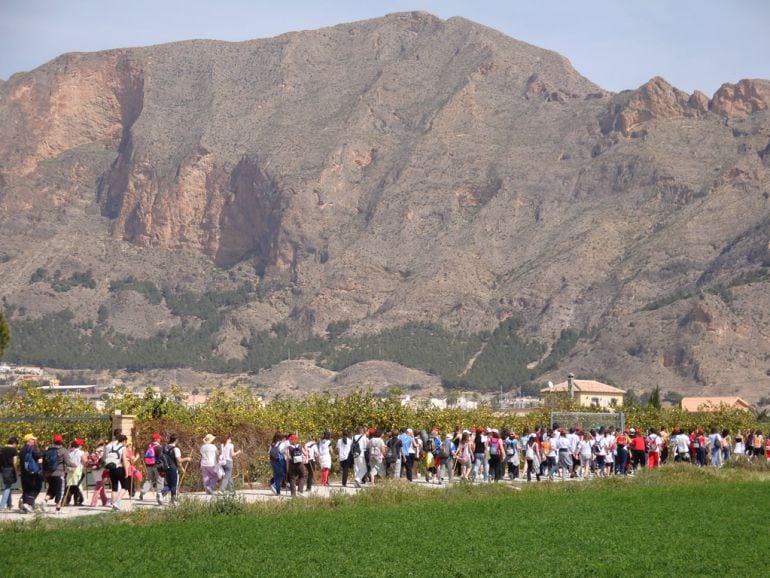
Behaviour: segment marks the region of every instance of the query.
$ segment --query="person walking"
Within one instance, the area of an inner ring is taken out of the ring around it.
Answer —
[[[342,478],[341,482],[343,487],[347,487],[347,482],[350,470],[353,466],[353,458],[351,450],[352,446],[352,440],[350,437],[349,431],[345,429],[342,434],[342,438],[338,439],[337,446],[338,458],[341,469]]]
[[[161,492],[163,485],[157,466],[158,455],[163,451],[160,443],[161,437],[159,433],[152,433],[151,440],[144,453],[144,461],[147,477],[142,486],[139,498],[143,502],[145,494],[152,490],[155,494],[157,503],[161,504]]]
[[[473,446],[474,459],[473,474],[473,478],[475,482],[479,482],[479,476],[483,471],[483,481],[488,482],[488,465],[485,459],[486,445],[486,438],[483,427],[478,427],[475,434]]]
[[[203,443],[200,448],[200,466],[202,482],[205,493],[209,495],[213,494],[216,488],[219,478],[217,470],[217,448],[213,443],[215,436],[209,433],[203,438]]]
[[[321,468],[321,485],[325,487],[328,486],[328,479],[332,464],[332,447],[331,432],[327,430],[323,434],[322,438],[318,445],[319,464]]]
[[[385,443],[382,439],[382,429],[376,428],[369,441],[370,457],[370,481],[374,487],[376,480],[380,480],[386,477],[385,457],[386,451],[386,447]]]
[[[113,511],[117,511],[121,509],[121,500],[124,494],[126,486],[126,472],[124,462],[125,443],[128,438],[117,430],[114,431],[114,439],[105,447],[104,458],[105,467],[108,471],[111,484],[111,488],[110,501]]]
[[[398,431],[394,429],[390,432],[390,437],[386,443],[387,448],[386,455],[386,462],[388,470],[388,478],[399,480],[403,453],[402,443]]]
[[[66,466],[66,505],[69,506],[71,501],[78,506],[84,505],[84,495],[83,484],[85,477],[85,465],[87,462],[87,457],[82,448],[84,441],[77,437],[70,445],[69,451],[69,455],[72,465]]]
[[[293,434],[288,437],[289,444],[284,454],[287,465],[287,470],[291,497],[296,497],[298,492],[301,496],[304,492],[305,484],[305,474],[306,470],[305,463],[307,458],[305,450],[300,441],[298,435]]]
[[[577,452],[579,463],[577,475],[584,480],[589,478],[590,474],[593,455],[593,440],[589,432],[581,432],[578,443]]]
[[[22,506],[22,511],[26,513],[33,513],[36,500],[42,489],[43,482],[42,465],[42,453],[38,447],[37,443],[37,439],[34,434],[28,433],[23,438],[24,446],[20,451],[19,460],[21,464]]]
[[[487,447],[489,454],[489,464],[490,474],[495,482],[501,481],[502,477],[504,449],[502,441],[499,437],[499,433],[496,429],[492,429],[491,432],[490,437],[487,443]]]
[[[540,450],[538,447],[536,435],[532,433],[526,442],[525,456],[527,464],[527,481],[531,483],[531,475],[534,473],[538,482],[540,481],[540,465],[541,461],[540,456]]]
[[[168,443],[164,446],[163,451],[164,456],[167,466],[165,473],[165,484],[161,494],[161,504],[164,497],[170,494],[171,505],[177,503],[177,498],[179,487],[179,469],[182,464],[190,462],[192,458],[190,456],[182,457],[181,451],[177,444],[177,438],[176,434],[171,434],[168,439]]]
[[[269,452],[269,457],[273,475],[271,482],[271,486],[276,496],[280,496],[286,472],[286,459],[284,453],[280,450],[285,436],[279,433],[275,433]]]
[[[519,476],[520,455],[519,448],[519,441],[514,431],[509,431],[504,443],[507,468],[507,473],[510,480],[516,480]]]
[[[74,465],[69,458],[69,454],[63,446],[63,435],[57,434],[52,437],[52,445],[47,448],[43,454],[43,474],[48,487],[44,502],[47,506],[48,500],[53,500],[55,508],[55,513],[60,513],[65,494],[65,474],[66,468]]]
[[[102,506],[106,507],[108,504],[108,497],[106,492],[105,485],[109,479],[109,473],[104,467],[103,459],[106,442],[103,440],[99,440],[95,448],[88,454],[87,463],[87,469],[93,477],[95,486],[92,494],[90,506],[95,508],[98,500],[101,499]]]
[[[708,439],[708,443],[711,450],[711,465],[716,468],[722,467],[722,447],[724,442],[722,437],[718,431],[717,428],[712,426]]]
[[[222,478],[219,489],[223,493],[227,491],[235,492],[232,476],[234,465],[234,458],[242,454],[241,450],[235,450],[232,442],[231,435],[227,434],[224,439],[225,441],[220,445],[219,464],[222,470]]]
[[[366,436],[366,428],[360,427],[357,435],[353,437],[352,441],[351,452],[353,458],[354,472],[354,484],[356,488],[361,488],[364,478],[367,474],[367,467],[365,457],[365,453],[368,448],[368,444],[369,440]]]
[[[3,508],[8,512],[12,511],[12,487],[17,481],[18,457],[18,438],[12,436],[7,441],[6,445],[0,451],[0,475],[2,476],[3,488],[2,501],[0,501],[0,512]]]
[[[439,483],[442,484],[445,478],[448,483],[451,483],[454,473],[454,467],[456,459],[456,455],[457,449],[453,441],[454,437],[452,433],[446,433],[445,438],[441,443],[439,450],[440,463],[439,470]]]
[[[315,472],[318,466],[319,456],[320,453],[317,441],[314,436],[312,436],[305,444],[305,449],[306,461],[305,465],[306,471],[306,491],[311,492],[313,484]]]

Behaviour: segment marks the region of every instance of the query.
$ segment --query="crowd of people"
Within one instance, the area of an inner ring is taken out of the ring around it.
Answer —
[[[342,486],[347,486],[352,472],[352,482],[357,489],[365,483],[375,484],[379,479],[404,477],[411,482],[423,475],[426,482],[440,484],[456,478],[476,482],[525,479],[583,478],[633,474],[639,468],[655,468],[670,461],[721,467],[731,456],[753,460],[764,458],[770,463],[770,435],[766,440],[759,431],[736,434],[734,441],[728,431],[712,428],[708,435],[701,429],[674,428],[671,433],[653,428],[645,432],[633,428],[621,430],[601,427],[587,430],[578,427],[562,428],[557,425],[551,428],[538,427],[533,431],[525,429],[520,436],[514,431],[499,431],[495,428],[455,429],[442,435],[438,428],[416,434],[410,427],[388,432],[373,428],[360,428],[354,435],[345,429],[334,445],[330,431],[325,431],[320,440],[312,437],[304,444],[297,434],[274,434],[269,453],[273,476],[269,484],[277,496],[287,484],[292,496],[311,490],[315,473],[320,470],[320,484],[327,487],[334,457],[339,462]]]
[[[406,478],[409,482],[424,476],[425,482],[440,484],[457,479],[478,482],[525,479],[533,481],[633,474],[639,468],[655,468],[668,462],[684,462],[702,466],[721,467],[728,459],[770,460],[770,435],[764,437],[760,431],[737,432],[733,438],[729,431],[675,428],[669,433],[663,429],[569,428],[539,427],[521,433],[482,427],[441,432],[436,428],[415,433],[410,427],[386,432],[381,429],[360,427],[353,435],[346,429],[335,443],[329,430],[303,442],[297,434],[275,434],[268,453],[272,471],[271,488],[277,496],[287,487],[292,497],[310,491],[318,473],[320,486],[328,486],[334,460],[338,463],[343,487],[351,480],[356,489],[386,479]],[[95,483],[90,502],[119,511],[124,496],[139,493],[139,501],[154,492],[156,503],[176,502],[181,481],[192,456],[183,457],[174,433],[164,443],[160,434],[154,433],[143,453],[137,453],[125,435],[116,429],[110,442],[99,442],[90,452],[84,449],[83,439],[75,438],[65,448],[63,436],[55,435],[44,450],[33,433],[23,436],[20,448],[18,439],[12,436],[0,452],[0,468],[4,487],[0,507],[12,512],[12,489],[20,477],[22,492],[18,508],[25,514],[52,506],[57,513],[66,505],[85,505],[87,474],[92,473]],[[240,454],[227,434],[218,446],[214,435],[208,433],[201,442],[199,464],[203,489],[207,494],[235,492],[232,477],[234,461]],[[45,484],[46,490],[42,504],[37,502]]]

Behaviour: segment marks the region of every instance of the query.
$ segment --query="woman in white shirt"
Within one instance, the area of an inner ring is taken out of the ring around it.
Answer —
[[[207,434],[203,440],[203,444],[200,449],[201,459],[200,466],[203,485],[204,489],[207,494],[213,494],[216,485],[218,480],[217,469],[217,449],[213,442],[216,437],[211,434]]]
[[[337,443],[338,457],[342,472],[342,486],[346,488],[349,472],[353,465],[352,455],[351,457],[352,440],[348,430],[344,430],[342,436]]]
[[[323,436],[318,445],[320,467],[322,469],[321,486],[328,486],[328,477],[332,465],[331,444],[331,432],[325,430]]]
[[[232,476],[234,457],[240,455],[241,451],[235,451],[234,446],[231,440],[231,436],[229,434],[225,436],[225,441],[220,448],[219,465],[221,466],[223,474],[221,483],[220,484],[220,491],[224,492],[228,490],[234,491],[234,487],[232,481]]]

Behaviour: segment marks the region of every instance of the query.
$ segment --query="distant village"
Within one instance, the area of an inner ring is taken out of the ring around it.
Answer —
[[[576,379],[573,374],[569,374],[566,381],[555,385],[551,383],[540,391],[540,397],[516,396],[512,393],[484,394],[477,392],[453,392],[443,397],[426,397],[403,394],[398,396],[402,405],[419,408],[475,410],[482,404],[492,405],[497,409],[516,414],[525,414],[552,402],[559,397],[568,397],[576,401],[578,405],[620,412],[626,391],[594,380]],[[117,379],[110,383],[92,384],[61,385],[59,379],[39,367],[8,364],[0,364],[0,393],[13,390],[25,382],[37,383],[42,390],[65,395],[79,395],[100,409],[104,409],[105,403],[124,384]],[[723,406],[746,410],[754,409],[749,403],[737,396],[727,397],[683,397],[680,404],[683,410],[691,412],[714,411]],[[209,395],[200,393],[197,388],[186,392],[182,402],[192,407],[208,402]],[[139,388],[129,389],[131,393],[140,394]]]

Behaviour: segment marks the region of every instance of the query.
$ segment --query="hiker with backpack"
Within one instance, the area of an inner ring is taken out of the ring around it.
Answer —
[[[286,474],[286,459],[282,450],[283,442],[285,439],[285,435],[275,432],[268,454],[272,470],[272,478],[270,482],[271,487],[276,496],[280,496],[283,484]]]
[[[114,438],[105,448],[103,459],[106,471],[108,471],[111,484],[110,502],[113,511],[119,511],[121,508],[121,501],[128,485],[124,460],[125,445],[128,437],[120,433],[120,430],[114,430]]]
[[[143,502],[145,494],[152,490],[156,496],[156,501],[160,502],[160,495],[163,485],[156,463],[159,455],[162,450],[160,442],[161,437],[159,433],[153,433],[151,436],[151,441],[145,450],[143,459],[147,475],[147,477],[141,488],[139,498]]]
[[[508,476],[510,480],[516,480],[519,476],[520,455],[519,448],[519,441],[514,431],[510,431],[504,443],[505,451],[505,457],[507,466]]]
[[[386,443],[387,449],[385,459],[388,472],[387,477],[390,479],[399,479],[403,453],[402,443],[400,439],[398,430],[393,429],[390,434],[390,437]]]
[[[463,480],[468,481],[472,469],[473,457],[473,453],[470,440],[471,432],[465,429],[462,433],[456,454],[457,461],[460,465],[460,475]]]
[[[168,439],[168,443],[164,447],[156,462],[159,472],[163,474],[165,478],[165,484],[158,502],[160,505],[167,494],[170,494],[171,504],[175,504],[177,500],[178,489],[179,485],[179,468],[183,464],[191,461],[191,457],[182,457],[180,448],[177,445],[177,438],[176,434],[171,434]]]
[[[93,450],[88,454],[86,468],[91,474],[94,481],[95,485],[91,498],[90,506],[94,508],[97,504],[97,500],[101,500],[102,506],[108,506],[108,497],[106,491],[109,479],[108,471],[104,467],[103,460],[104,450],[107,443],[103,440],[99,440]]]
[[[297,493],[303,496],[305,485],[305,475],[306,469],[305,464],[307,457],[305,449],[300,442],[298,435],[293,434],[288,437],[289,444],[286,448],[284,455],[287,466],[287,472],[291,497],[296,497]]]
[[[489,454],[489,458],[488,460],[490,472],[495,482],[502,480],[503,459],[504,451],[502,442],[499,437],[499,433],[497,429],[492,429],[490,433],[490,437],[487,443],[487,447]]]
[[[47,490],[44,502],[47,506],[49,500],[53,500],[55,507],[55,512],[59,514],[65,495],[65,467],[74,465],[70,459],[69,454],[63,446],[63,435],[57,434],[52,437],[52,445],[47,448],[43,454],[42,462],[43,468],[43,475],[47,485]]]
[[[425,463],[426,471],[425,475],[426,483],[430,483],[438,480],[438,471],[441,461],[439,449],[441,444],[438,427],[434,427],[429,435],[426,431],[424,445]]]
[[[439,448],[440,463],[439,478],[439,484],[443,483],[444,478],[446,478],[448,483],[452,481],[456,456],[456,447],[453,441],[453,433],[447,433]]]
[[[36,500],[42,489],[43,482],[42,465],[42,459],[43,455],[37,444],[37,439],[34,434],[28,433],[23,438],[24,445],[20,452],[19,459],[21,466],[22,504],[22,511],[26,513],[33,513]]]
[[[488,482],[489,467],[485,457],[487,436],[484,433],[485,431],[483,427],[479,427],[476,429],[473,446],[474,459],[473,474],[473,478],[475,482],[479,482],[479,476],[482,472],[483,467],[483,480]]]

